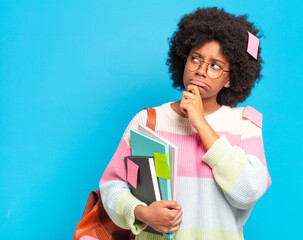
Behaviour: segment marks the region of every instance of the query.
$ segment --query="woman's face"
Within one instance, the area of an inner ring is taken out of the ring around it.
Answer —
[[[210,78],[208,75],[212,76],[210,71],[215,72],[221,69],[228,71],[230,70],[229,62],[226,57],[222,53],[220,44],[216,41],[213,40],[204,44],[203,46],[199,47],[193,47],[190,52],[184,71],[183,80],[184,85],[186,89],[190,85],[194,85],[198,86],[200,94],[203,99],[212,98],[216,100],[218,94],[220,90],[224,87],[229,87],[230,82],[229,79],[229,72],[225,72],[223,71],[222,75],[215,79]],[[193,63],[199,66],[199,61],[206,61],[201,63],[200,67],[196,70],[191,71],[187,70],[192,67]],[[208,73],[207,72],[207,67],[209,68]]]

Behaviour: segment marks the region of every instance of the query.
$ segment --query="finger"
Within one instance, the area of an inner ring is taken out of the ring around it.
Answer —
[[[180,210],[174,219],[174,224],[175,226],[176,222],[180,220],[182,215],[183,215],[183,212]]]
[[[195,85],[189,85],[187,91],[192,93],[195,94],[195,88],[198,92],[199,90],[198,91],[199,87]]]
[[[156,224],[158,225],[150,225],[152,228],[159,232],[164,233],[168,233],[169,229],[167,226]]]
[[[182,209],[181,205],[176,201],[175,201],[179,208],[180,209]]]
[[[193,102],[192,102],[193,100],[187,100],[189,99],[182,101],[182,103],[180,103],[180,107],[181,111],[183,110],[187,112],[190,110],[193,104]]]
[[[166,213],[162,214],[165,215],[165,219],[168,227],[169,225],[170,227],[174,226],[174,225],[176,221],[174,220],[175,218],[181,210],[169,209],[168,209]]]
[[[192,91],[192,88],[196,85],[190,84],[186,87],[187,92],[188,91]]]
[[[181,98],[181,102],[187,99],[189,97],[185,97],[187,96],[184,94],[184,91]]]
[[[182,95],[182,97],[184,97],[186,99],[192,99],[196,98],[196,95],[191,92],[187,91],[184,91]]]
[[[182,113],[183,113],[188,116],[188,111],[187,110],[182,108],[183,109],[180,109]]]
[[[187,115],[188,115],[188,110],[187,112],[188,104],[189,103],[183,103],[181,102],[179,107],[180,107],[181,112],[182,112]]]
[[[182,214],[183,214],[181,210],[172,210],[175,211],[172,215],[171,217],[175,217],[174,218],[168,221],[169,226],[172,227],[176,226],[178,224],[182,221],[182,217],[181,219]],[[179,212],[176,212],[177,211]]]
[[[196,87],[196,85],[193,85],[191,84],[187,86],[187,91],[192,92],[194,87]]]
[[[170,208],[172,208],[176,210],[181,210],[181,208],[180,204],[176,201],[170,201],[171,205],[170,204]]]
[[[194,86],[193,90],[193,94],[199,97],[200,97],[200,93],[198,87],[196,86]]]
[[[189,85],[187,91],[191,92],[192,93],[197,96],[200,96],[200,94],[198,86],[194,85]]]
[[[178,222],[179,223],[169,228],[169,232],[176,232],[179,228],[180,225],[182,221],[180,218],[180,221]]]
[[[180,104],[186,105],[194,102],[192,101],[195,99],[186,99],[182,100],[183,101],[179,104],[182,105]]]
[[[164,207],[175,209],[179,209],[177,210],[181,209],[181,207],[178,202],[174,201],[162,200],[161,201]]]
[[[175,226],[171,228],[169,228],[165,231],[168,233],[172,233],[175,232],[179,229],[179,225]]]
[[[182,217],[181,219],[182,212],[180,216],[178,213],[178,217],[174,223],[173,226],[177,226],[178,225],[182,222]]]

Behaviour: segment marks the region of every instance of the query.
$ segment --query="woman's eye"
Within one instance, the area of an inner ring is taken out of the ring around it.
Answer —
[[[214,70],[218,70],[222,69],[221,66],[218,65],[213,63],[214,64],[210,64],[212,69]]]
[[[197,57],[193,56],[191,56],[191,61],[194,63],[200,63],[199,59]]]

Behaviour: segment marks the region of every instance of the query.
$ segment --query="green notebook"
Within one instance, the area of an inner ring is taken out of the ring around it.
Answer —
[[[170,173],[170,166],[169,145],[151,137],[140,132],[135,130],[131,130],[130,132],[131,142],[131,148],[132,156],[143,156],[154,157],[154,153],[166,154],[167,156],[167,163]],[[162,200],[172,200],[171,181],[170,179],[160,178],[158,178],[161,195]],[[167,238],[172,239],[173,237],[173,233],[164,234]]]

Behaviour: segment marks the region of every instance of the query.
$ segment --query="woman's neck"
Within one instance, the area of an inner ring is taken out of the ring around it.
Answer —
[[[211,99],[203,99],[203,105],[204,115],[206,116],[216,111],[221,108],[221,105],[217,103],[216,98],[215,100]]]

